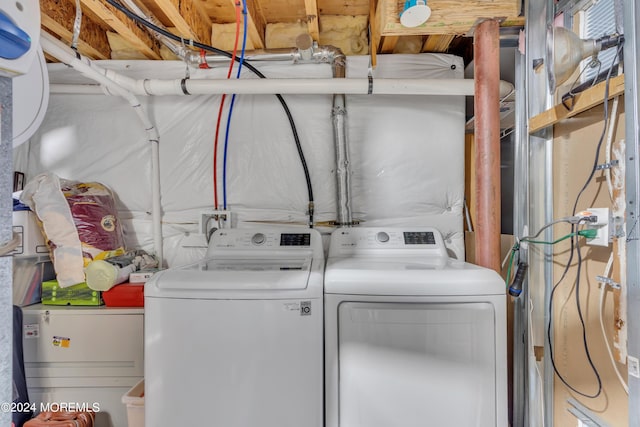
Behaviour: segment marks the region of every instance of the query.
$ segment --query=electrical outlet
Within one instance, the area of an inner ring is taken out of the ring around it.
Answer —
[[[227,210],[209,210],[201,212],[199,226],[199,230],[201,234],[208,236],[212,228],[231,228],[231,212]]]
[[[586,212],[590,212],[592,216],[597,216],[597,222],[588,223],[586,226],[587,229],[593,229],[597,230],[597,236],[591,239],[586,239],[587,245],[608,246],[610,242],[610,213],[609,208],[589,208]]]

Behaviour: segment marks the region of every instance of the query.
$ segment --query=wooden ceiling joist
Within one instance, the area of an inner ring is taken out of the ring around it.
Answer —
[[[388,54],[393,52],[398,42],[399,37],[397,36],[386,36],[381,38],[379,42],[380,44],[378,51],[380,53]]]
[[[379,39],[377,36],[377,27],[375,17],[376,5],[375,1],[370,1],[369,14],[369,53],[371,57],[371,65],[372,69],[375,69],[377,65],[377,52]]]
[[[82,4],[89,9],[102,20],[139,50],[148,58],[153,59],[161,59],[159,43],[145,30],[141,28],[129,19],[126,15],[100,0],[81,0]]]
[[[456,34],[460,35],[467,34],[480,18],[500,18],[504,19],[518,16],[520,12],[520,0],[466,0],[462,6],[460,0],[429,0],[428,4],[432,12],[427,22],[416,27],[405,27],[400,24],[399,16],[405,1],[391,0],[379,0],[378,9],[381,24],[380,31],[382,36],[424,35],[431,34]]]
[[[212,22],[210,18],[204,14],[193,0],[154,0],[155,3],[171,22],[181,36],[186,38],[190,38],[202,43],[209,45],[211,44],[211,28]]]
[[[266,23],[264,18],[258,7],[258,2],[251,1],[247,1],[247,18],[248,37],[253,43],[254,49],[261,49],[265,48],[265,31]],[[232,0],[232,2],[235,8],[235,0]]]
[[[42,25],[45,28],[51,33],[70,45],[73,38],[73,31],[76,14],[76,7],[68,0],[40,0],[41,19]],[[111,59],[111,50],[105,30],[88,16],[84,15],[82,17],[78,43],[78,51],[83,55],[95,59]]]
[[[314,41],[319,42],[319,25],[317,1],[315,0],[305,0],[305,6],[307,21],[308,30],[310,34]]]
[[[370,0],[369,19],[369,35],[370,53],[372,61],[372,68],[376,69],[377,61],[376,55],[380,49],[381,41],[382,43],[380,31],[382,22],[379,11],[382,6],[383,0]]]
[[[454,35],[431,35],[427,37],[427,38],[423,46],[422,51],[427,52],[433,52],[442,53],[447,52],[451,44],[455,37]]]
[[[470,34],[477,22],[487,19],[498,19],[503,27],[524,27],[524,17],[519,17],[521,0],[428,0],[432,13],[430,19],[424,24],[414,28],[403,27],[398,20],[405,0],[247,0],[247,49],[262,49],[266,48],[266,28],[275,25],[294,25],[297,32],[308,32],[319,45],[322,33],[322,43],[338,45],[338,41],[347,40],[339,34],[357,32],[352,45],[361,46],[351,52],[342,47],[346,54],[367,54],[366,46],[368,42],[372,66],[376,66],[376,54],[435,52],[469,55]],[[117,56],[110,33],[116,34],[127,44],[127,52],[137,58],[163,59],[161,45],[151,30],[127,17],[105,0],[82,0],[83,21],[78,48],[82,54],[95,59],[104,59]],[[177,35],[209,45],[218,43],[223,26],[235,26],[237,5],[244,0],[133,0],[145,16],[152,16]],[[37,0],[41,2],[43,28],[65,42],[70,43],[75,15],[75,0]],[[286,47],[293,47],[295,37],[285,40]],[[367,16],[369,24],[368,35],[362,32],[366,27]],[[323,27],[320,32],[321,19]]]

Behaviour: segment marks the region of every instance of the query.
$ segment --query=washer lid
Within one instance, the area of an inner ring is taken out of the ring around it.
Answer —
[[[332,294],[411,296],[488,295],[504,295],[506,290],[505,282],[495,271],[453,259],[433,258],[409,258],[405,259],[391,258],[329,258],[325,272],[325,293]]]
[[[205,292],[212,298],[261,298],[266,293],[271,293],[281,291],[298,291],[307,289],[312,269],[312,257],[305,258],[275,259],[236,259],[232,258],[214,259],[205,259],[196,263],[163,271],[153,276],[151,280],[145,285],[145,296],[169,297],[178,298],[193,298],[194,292],[200,295]]]

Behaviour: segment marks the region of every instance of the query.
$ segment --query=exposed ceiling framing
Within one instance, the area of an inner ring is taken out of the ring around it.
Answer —
[[[252,49],[292,46],[296,35],[307,31],[318,44],[335,44],[348,54],[401,53],[433,52],[454,53],[464,57],[475,25],[483,19],[499,19],[503,27],[516,28],[524,25],[524,17],[520,16],[522,0],[428,0],[432,13],[430,19],[423,25],[413,28],[402,27],[398,18],[405,1],[391,0],[357,0],[346,2],[342,0],[247,0],[248,45]],[[82,20],[78,49],[82,54],[94,59],[119,58],[121,50],[126,49],[135,59],[165,59],[159,41],[144,27],[137,24],[103,0],[81,0]],[[140,9],[179,36],[223,49],[230,49],[229,44],[233,38],[223,33],[236,30],[236,8],[241,8],[239,0],[133,0]],[[40,0],[43,28],[70,45],[76,16],[76,0]],[[278,46],[271,46],[266,36],[268,27],[277,24]],[[114,45],[114,35],[123,41],[124,45]],[[364,44],[359,50],[351,47]]]

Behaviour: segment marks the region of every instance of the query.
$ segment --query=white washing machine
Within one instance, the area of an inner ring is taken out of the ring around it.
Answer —
[[[404,229],[360,228],[338,229],[332,233],[325,275],[325,347],[326,427],[415,427],[419,426],[458,427],[507,427],[506,295],[504,282],[496,272],[448,257],[441,235],[433,228],[413,227]]]
[[[218,229],[212,236],[206,258],[198,263],[157,273],[145,287],[145,424],[154,427],[195,426],[246,427],[250,426],[273,427],[323,426],[323,286],[324,256],[320,234],[313,229]]]

